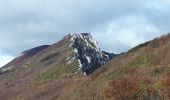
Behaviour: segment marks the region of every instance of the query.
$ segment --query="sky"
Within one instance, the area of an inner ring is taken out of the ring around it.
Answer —
[[[93,37],[97,40],[102,50],[117,53],[124,52],[137,45],[144,42],[160,36],[169,32],[170,32],[170,12],[170,0],[0,0],[0,66],[2,66],[14,58],[20,55],[22,51],[44,44],[52,44],[60,40],[69,33],[85,33],[83,32],[91,33]]]

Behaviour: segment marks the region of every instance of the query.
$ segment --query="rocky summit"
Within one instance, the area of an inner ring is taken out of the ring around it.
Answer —
[[[110,55],[105,53],[101,51],[96,40],[88,33],[75,34],[71,33],[70,34],[65,37],[65,38],[69,39],[71,43],[70,44],[69,46],[73,49],[72,51],[74,52],[73,55],[72,55],[67,59],[68,63],[72,62],[76,60],[79,62],[79,68],[75,73],[81,72],[82,70],[85,74],[89,74],[91,73],[101,66],[103,65],[108,61],[109,61],[111,53]]]

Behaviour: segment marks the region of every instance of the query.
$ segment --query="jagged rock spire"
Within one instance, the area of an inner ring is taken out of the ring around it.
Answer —
[[[86,73],[86,74],[90,74],[91,73],[96,69],[103,65],[109,60],[109,56],[101,51],[96,40],[92,37],[90,33],[86,33],[76,34],[71,33],[65,38],[69,38],[71,43],[70,42],[70,47],[74,48],[73,49],[74,55],[72,57],[68,57],[70,58],[69,61],[70,63],[70,60],[76,60],[78,61],[80,66],[79,67],[78,71],[76,72],[82,71]]]

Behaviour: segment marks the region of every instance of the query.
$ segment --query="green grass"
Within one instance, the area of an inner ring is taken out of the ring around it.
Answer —
[[[119,79],[126,74],[129,73],[133,72],[134,69],[135,71],[135,69],[143,66],[149,64],[152,58],[152,56],[148,54],[144,54],[146,55],[139,56],[135,58],[135,59],[130,62],[126,63],[128,64],[122,65],[121,66],[116,68],[117,69],[114,69],[112,73],[107,76],[106,76],[108,80],[117,79]]]
[[[120,67],[114,70],[113,71],[110,75],[109,73],[109,76],[106,77],[110,80],[116,79],[120,79],[125,73],[125,71],[128,69],[125,67]]]
[[[170,72],[170,66],[163,66],[165,67],[156,68],[151,72],[149,74],[154,77],[156,76],[160,76],[165,73]]]
[[[152,60],[152,56],[150,54],[147,54],[137,57],[132,61],[127,64],[128,67],[139,67],[143,65],[147,64]]]
[[[59,55],[59,53],[55,53],[51,54],[42,59],[40,62],[44,62],[53,58]]]
[[[48,70],[36,78],[36,80],[40,81],[51,80],[63,77],[63,76],[73,74],[76,70],[77,65],[76,64],[74,61],[73,63],[72,63],[68,65],[64,64],[65,63],[58,65],[60,66],[57,66]]]

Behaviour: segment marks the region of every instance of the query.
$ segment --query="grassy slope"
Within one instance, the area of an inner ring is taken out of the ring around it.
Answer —
[[[170,85],[169,77],[170,73],[170,34],[146,43],[141,45],[118,57],[118,58],[114,59],[95,72],[87,78],[83,80],[80,82],[76,80],[71,82],[69,88],[66,90],[71,92],[67,93],[65,89],[62,95],[62,99],[75,100],[79,98],[81,98],[81,100],[107,100],[105,99],[114,100],[122,100],[133,99],[140,100],[138,99],[155,100],[166,100],[170,99],[170,93],[169,89]]]
[[[61,92],[61,88],[65,86],[70,79],[76,75],[73,72],[78,68],[77,63],[78,62],[72,62],[71,64],[67,65],[65,60],[72,54],[71,48],[68,48],[69,42],[66,38],[58,43],[53,45],[39,53],[32,57],[24,61],[24,63],[18,64],[22,66],[17,66],[10,71],[2,75],[0,75],[0,100],[49,100],[58,98],[58,97]]]
[[[76,75],[73,73],[77,67],[77,62],[74,62],[69,65],[65,64],[65,60],[68,56],[72,54],[71,50],[68,48],[67,40],[62,41],[56,44],[33,57],[30,61],[31,63],[27,65],[27,67],[20,69],[16,68],[11,72],[0,76],[0,94],[1,100],[57,100],[55,99],[62,100],[120,100],[135,99],[158,100],[169,99],[170,93],[169,89],[170,83],[169,84],[170,58],[170,35],[167,35],[160,38],[144,44],[140,45],[126,53],[112,60],[89,76],[85,76],[80,74]]]

